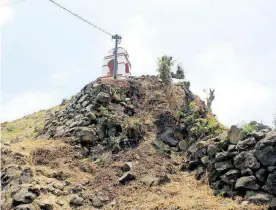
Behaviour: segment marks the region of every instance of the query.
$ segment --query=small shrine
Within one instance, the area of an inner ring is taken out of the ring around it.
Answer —
[[[131,64],[129,60],[129,56],[127,52],[124,48],[120,47],[118,47],[117,57],[118,61],[118,66],[117,79],[125,79],[131,75]],[[107,56],[104,57],[104,59],[102,67],[102,76],[99,78],[102,79],[112,79],[114,76],[114,55],[115,49],[113,49],[109,51]]]

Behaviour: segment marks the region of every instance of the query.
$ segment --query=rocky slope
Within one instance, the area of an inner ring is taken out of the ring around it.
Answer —
[[[233,126],[229,131],[218,122],[202,100],[190,91],[188,81],[167,87],[157,76],[143,76],[125,81],[102,81],[98,80],[87,85],[69,102],[57,109],[48,111],[42,128],[33,127],[34,132],[26,140],[12,137],[12,141],[2,144],[2,176],[2,209],[91,209],[95,208],[110,209],[257,209],[265,209],[267,204],[273,207],[275,200],[275,133],[268,127],[255,123],[245,130]],[[235,200],[219,197],[213,198],[210,188],[204,188],[206,180],[214,190],[214,193],[234,198]],[[13,133],[8,122],[1,127],[6,139],[9,133]],[[189,175],[193,173],[201,182],[193,181]],[[192,201],[184,197],[193,197],[197,195]],[[257,206],[246,202],[254,202]],[[197,187],[190,186],[191,182]],[[146,205],[143,201],[150,202]],[[36,139],[32,139],[35,133]]]
[[[251,127],[250,132],[246,131],[235,126],[232,126],[229,131],[222,134],[214,138],[209,139],[205,141],[199,141],[187,150],[187,159],[186,164],[183,165],[183,169],[196,170],[196,178],[200,179],[203,174],[207,171],[209,184],[215,190],[215,194],[221,194],[225,196],[232,197],[239,195],[245,196],[248,200],[257,204],[266,203],[272,206],[276,206],[276,148],[276,132],[267,126],[253,122],[247,125]]]

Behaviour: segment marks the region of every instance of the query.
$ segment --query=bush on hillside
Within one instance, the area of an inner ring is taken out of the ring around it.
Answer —
[[[165,55],[161,57],[163,58],[158,58],[158,69],[159,75],[162,80],[165,84],[171,84],[172,80],[171,71],[171,67],[173,66],[174,62],[172,61],[172,57],[170,57]]]

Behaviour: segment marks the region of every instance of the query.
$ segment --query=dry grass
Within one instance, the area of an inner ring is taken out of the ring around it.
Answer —
[[[194,176],[187,173],[182,173],[171,176],[172,181],[167,184],[162,186],[148,187],[127,187],[127,189],[122,190],[119,200],[120,205],[115,207],[114,209],[131,210],[129,209],[143,210],[141,209],[156,210],[174,210],[179,209],[184,210],[189,210],[193,209],[200,210],[206,209],[221,210],[251,209],[249,210],[263,209],[267,208],[263,206],[246,205],[242,205],[240,199],[234,200],[217,196],[218,197],[213,196],[212,190],[210,189],[208,185],[203,184],[199,181],[195,180]]]
[[[45,118],[47,111],[51,111],[63,109],[65,107],[57,106],[49,110],[44,110],[28,115],[24,117],[11,122],[7,122],[1,123],[1,142],[4,143],[8,143],[22,141],[35,138],[39,130],[43,128],[44,124]]]

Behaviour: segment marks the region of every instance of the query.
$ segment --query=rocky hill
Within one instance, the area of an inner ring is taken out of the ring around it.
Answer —
[[[123,81],[105,81],[97,80],[87,85],[71,100],[55,108],[37,113],[10,123],[2,123],[2,170],[2,209],[116,209],[268,209],[276,205],[276,133],[266,126],[253,122],[241,128],[234,126],[228,129],[218,122],[210,110],[201,99],[190,91],[188,81],[168,86],[155,76],[144,76]]]

